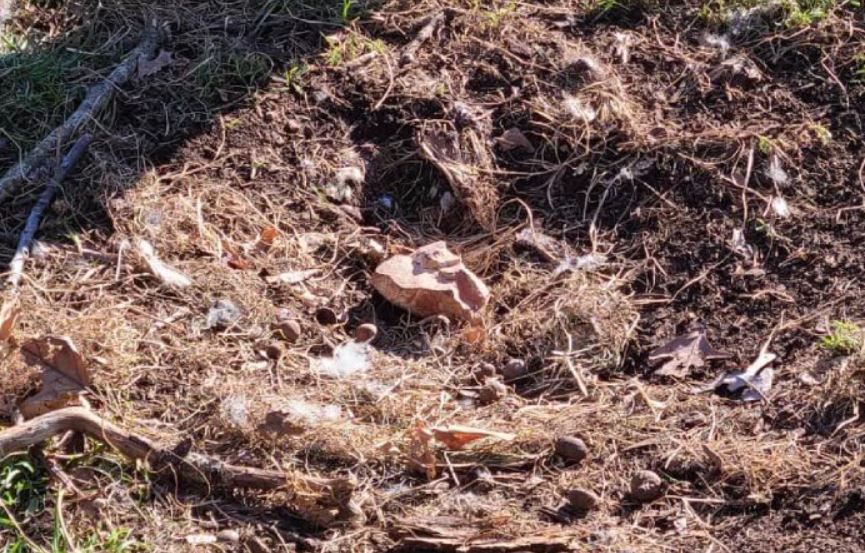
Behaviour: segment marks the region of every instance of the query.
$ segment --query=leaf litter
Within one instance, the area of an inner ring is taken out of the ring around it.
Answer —
[[[147,236],[170,270],[176,258],[196,269],[196,293],[175,294],[118,279],[110,262],[81,268],[81,256],[59,245],[36,275],[17,334],[48,327],[102,344],[112,370],[98,370],[101,408],[155,421],[154,429],[175,428],[233,462],[253,457],[259,466],[277,464],[327,476],[350,473],[362,479],[359,501],[374,513],[360,530],[328,529],[328,539],[299,530],[298,549],[520,550],[514,535],[532,536],[523,549],[554,550],[562,533],[574,548],[600,540],[610,549],[642,551],[701,547],[759,548],[740,530],[741,514],[794,503],[830,482],[837,498],[862,482],[845,457],[826,451],[857,451],[857,369],[840,371],[805,391],[783,379],[783,417],[762,417],[736,403],[683,395],[684,385],[642,382],[629,402],[626,372],[638,363],[639,345],[695,314],[710,318],[724,343],[751,344],[775,316],[776,304],[761,293],[755,275],[727,272],[729,261],[712,253],[727,248],[761,263],[762,280],[786,284],[800,314],[845,297],[856,310],[856,285],[835,287],[831,296],[804,289],[857,274],[858,260],[846,243],[860,236],[858,219],[836,207],[850,192],[834,184],[857,174],[845,153],[862,149],[842,132],[819,151],[807,143],[808,124],[832,117],[812,99],[845,96],[816,64],[787,82],[775,71],[752,72],[797,57],[799,48],[831,48],[839,70],[855,67],[849,46],[860,43],[857,33],[830,33],[848,10],[839,6],[813,27],[735,41],[722,34],[713,50],[698,47],[702,35],[725,28],[693,19],[694,7],[642,5],[583,18],[585,7],[555,4],[559,22],[549,23],[532,5],[448,12],[399,71],[391,71],[401,43],[442,8],[423,4],[335,36],[345,62],[334,67],[308,57],[313,72],[291,84],[303,92],[261,91],[252,107],[213,119],[221,122],[170,156],[161,155],[154,175],[129,188],[122,171],[101,171],[107,188],[127,191],[107,206],[118,236]],[[439,238],[447,241],[491,291],[477,327],[408,314],[373,295],[368,276],[389,253],[410,251]],[[183,141],[183,125],[163,103],[191,94],[196,115],[207,92],[176,63],[152,74],[121,108],[151,136]],[[354,424],[281,412],[280,418],[309,430],[281,437],[280,446],[223,425],[213,398],[245,398],[229,410],[249,428],[277,409],[261,396],[297,398],[316,406],[337,405]],[[171,13],[179,22],[171,49],[214,70],[221,52],[209,33],[247,22],[227,4],[194,12],[203,21],[186,21],[185,10]],[[267,286],[262,273],[230,269],[217,244],[202,248],[191,206],[198,202],[214,235],[254,237],[229,262],[244,269],[319,268],[315,294],[295,284]],[[787,218],[777,196],[795,179],[755,169],[749,179],[727,180],[758,135],[796,162],[797,189],[784,190],[785,203],[817,207]],[[327,376],[316,362],[345,356],[318,354],[370,320],[380,330],[356,378]],[[247,323],[238,333],[196,335],[172,318],[180,306],[195,314],[219,297],[237,298]],[[539,264],[512,255],[515,232],[529,224],[517,201],[537,215],[535,230],[589,255]],[[361,223],[343,216],[318,195],[342,167],[362,166],[342,152],[371,145],[368,170],[339,196],[364,217]],[[675,492],[636,512],[620,508],[629,475],[643,469],[659,473]],[[486,362],[495,379],[513,357],[526,366],[501,397],[484,404],[465,399],[479,387],[469,370]],[[546,510],[571,489],[593,489],[601,508],[578,524],[560,525]],[[249,21],[266,42],[310,34],[296,16],[269,9]],[[287,307],[304,325],[279,358],[261,359],[277,309]],[[792,405],[799,418],[832,425],[836,416],[853,421],[829,441],[813,435],[790,440],[786,412]],[[548,451],[561,435],[584,437],[597,462],[565,468]],[[771,366],[728,373],[720,391],[738,396],[763,387]],[[430,436],[429,480],[408,470],[415,422]],[[379,40],[387,46],[348,74],[348,38]],[[712,361],[692,353],[653,361],[688,375]],[[200,504],[201,515],[221,519],[232,498],[216,493]],[[322,304],[350,317],[318,326],[311,317]],[[812,239],[810,226],[839,252],[834,267]],[[107,140],[95,171],[127,149]],[[351,244],[371,236],[379,245],[373,262]],[[784,338],[784,357],[807,350],[800,334]],[[159,229],[141,228],[142,214],[157,209],[165,214]],[[454,430],[456,420],[474,431],[444,435],[451,448],[433,437],[431,428]],[[147,140],[120,167],[147,166]],[[696,277],[693,286],[668,304],[657,297]],[[474,439],[476,428],[503,430],[514,439]],[[634,158],[656,152],[658,162],[645,171],[634,169]],[[758,217],[765,204],[777,218],[765,236]],[[628,20],[627,40],[606,23],[619,14]],[[787,255],[772,229],[796,239],[796,251]],[[273,220],[298,234],[269,241]],[[257,40],[229,59],[255,61]],[[703,446],[725,461],[705,471]],[[228,85],[218,89],[219,105],[235,100]],[[110,251],[98,235],[87,236],[94,250]],[[711,69],[721,63],[724,83],[711,82]],[[683,38],[672,47],[662,38],[669,29]],[[772,525],[773,515],[758,515],[749,524]],[[287,492],[266,498],[282,510]],[[153,281],[176,287],[148,265]],[[433,96],[427,73],[443,80]],[[456,518],[452,535],[443,530],[445,517]],[[586,393],[578,390],[573,374],[583,375]],[[396,538],[391,529],[422,528]],[[768,62],[763,49],[786,57]],[[574,60],[565,49],[590,51]],[[679,524],[683,500],[688,527]],[[100,18],[116,11],[109,0]]]
[[[671,376],[679,378],[687,377],[692,369],[705,367],[706,361],[723,360],[729,358],[730,354],[718,350],[711,346],[705,334],[705,330],[700,329],[677,337],[655,349],[649,354],[648,361],[653,364],[664,362],[661,366],[655,370],[654,374],[661,376]]]
[[[25,399],[20,406],[21,411],[25,418],[32,418],[66,405],[75,400],[92,383],[88,367],[89,363],[78,350],[70,338],[63,336],[47,336],[42,338],[29,340],[20,347],[27,361],[41,368],[42,387],[38,393]]]

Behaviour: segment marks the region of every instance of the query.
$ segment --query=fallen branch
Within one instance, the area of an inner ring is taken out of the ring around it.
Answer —
[[[145,438],[127,431],[82,407],[69,407],[47,413],[12,427],[0,431],[0,458],[22,451],[68,431],[81,432],[110,446],[130,459],[146,461],[155,472],[168,471],[189,483],[203,485],[209,488],[244,488],[266,490],[284,490],[290,494],[289,500],[297,513],[313,522],[324,525],[355,517],[355,510],[350,501],[355,483],[349,478],[319,478],[293,472],[277,471],[229,464],[202,454],[177,452],[157,445]]]
[[[63,124],[52,131],[19,162],[8,170],[0,180],[0,202],[8,197],[21,182],[25,181],[34,170],[46,164],[51,156],[55,154],[60,147],[78,133],[85,124],[99,114],[111,100],[116,90],[126,82],[135,72],[139,59],[143,57],[149,59],[153,57],[158,43],[158,28],[154,24],[146,29],[141,42],[111,73],[104,81],[91,87],[79,107]]]
[[[446,13],[444,11],[432,17],[423,27],[418,34],[404,49],[400,58],[400,66],[407,65],[415,61],[417,51],[425,42],[431,38],[433,34],[444,22],[446,18]]]
[[[61,183],[76,164],[89,146],[91,139],[91,135],[84,135],[76,141],[55,171],[53,176],[48,183],[28,216],[24,229],[19,238],[15,254],[10,263],[10,272],[7,283],[13,290],[17,289],[23,274],[25,262],[29,256],[34,237],[39,227],[43,214],[53,199]]]

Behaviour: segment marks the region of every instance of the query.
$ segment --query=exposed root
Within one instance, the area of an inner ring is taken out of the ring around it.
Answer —
[[[229,464],[209,456],[190,452],[184,453],[159,446],[146,438],[125,430],[82,407],[68,407],[39,416],[23,423],[0,431],[0,458],[28,448],[68,431],[81,432],[112,447],[130,459],[146,461],[156,472],[169,471],[187,481],[209,487],[234,489],[247,488],[266,490],[287,490],[299,513],[317,523],[329,523],[355,516],[350,501],[354,486],[351,480],[338,478],[329,479],[310,477],[295,472],[291,473]]]

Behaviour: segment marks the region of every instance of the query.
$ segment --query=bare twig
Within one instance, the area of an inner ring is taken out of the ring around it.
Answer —
[[[104,81],[91,87],[83,101],[76,110],[63,124],[52,131],[19,162],[8,170],[0,180],[0,202],[8,197],[20,183],[26,180],[33,171],[49,162],[49,158],[65,143],[78,133],[86,123],[98,115],[112,99],[115,91],[127,81],[135,72],[140,58],[153,58],[158,41],[158,29],[156,25],[152,25],[147,28],[140,43],[111,73]]]
[[[57,167],[53,176],[46,186],[30,213],[26,222],[24,229],[20,235],[15,254],[10,263],[10,272],[7,283],[13,290],[17,288],[23,275],[24,265],[29,256],[34,237],[39,227],[43,214],[53,199],[59,186],[89,146],[92,139],[90,135],[84,135],[78,139],[61,162]]]
[[[435,31],[444,23],[446,16],[446,12],[441,12],[430,19],[421,29],[415,38],[407,45],[401,54],[400,61],[401,66],[407,65],[415,61],[417,51],[426,41],[430,39]]]

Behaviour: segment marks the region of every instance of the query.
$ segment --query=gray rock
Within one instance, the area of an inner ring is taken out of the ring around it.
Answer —
[[[593,491],[580,488],[576,488],[568,491],[566,496],[569,506],[573,509],[579,511],[590,511],[596,509],[600,502],[600,499]]]

